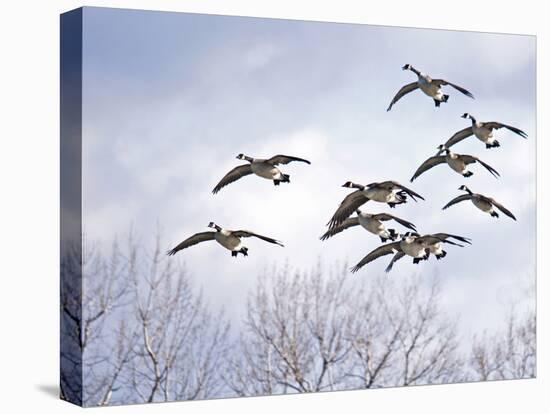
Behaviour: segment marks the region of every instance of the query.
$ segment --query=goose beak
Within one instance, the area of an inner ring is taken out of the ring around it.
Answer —
[[[462,118],[468,118],[468,113],[464,113],[461,117]]]

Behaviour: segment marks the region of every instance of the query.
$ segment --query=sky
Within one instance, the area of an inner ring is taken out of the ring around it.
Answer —
[[[442,287],[442,307],[451,315],[459,315],[463,333],[474,333],[503,323],[512,306],[534,306],[536,218],[536,132],[535,37],[512,35],[174,13],[85,8],[83,63],[83,225],[87,237],[108,244],[116,237],[123,237],[132,226],[144,244],[152,245],[159,225],[166,251],[194,233],[205,231],[210,220],[228,229],[246,229],[284,241],[285,249],[253,238],[244,240],[250,256],[235,258],[215,242],[199,244],[171,258],[185,265],[210,302],[224,307],[230,316],[238,319],[260,272],[287,263],[293,268],[307,270],[318,264],[348,263],[351,267],[380,244],[379,238],[357,227],[321,243],[325,225],[349,190],[340,186],[348,180],[363,183],[395,179],[423,195],[426,201],[410,202],[391,210],[385,205],[369,201],[362,209],[371,213],[390,212],[415,223],[421,233],[449,232],[472,238],[472,247],[449,247],[447,258],[414,265],[408,258],[397,263],[388,277],[405,279],[419,272],[428,278],[437,273]],[[466,111],[483,121],[500,121],[520,128],[528,133],[528,141],[504,129],[496,132],[502,147],[490,150],[473,137],[452,147],[455,152],[477,156],[498,170],[502,177],[498,180],[477,164],[471,168],[475,175],[467,180],[443,165],[431,169],[410,185],[408,181],[420,163],[437,152],[436,147],[471,122],[459,117]],[[283,153],[309,159],[312,164],[292,163],[280,168],[291,177],[291,183],[278,186],[256,176],[248,176],[212,195],[211,190],[228,171],[243,162],[234,158],[240,153],[261,158]],[[400,87],[417,79],[413,73],[400,70],[406,62],[435,78],[442,78],[465,87],[475,95],[475,101],[448,87],[449,102],[436,109],[432,100],[418,91],[408,94],[387,113],[386,108]],[[516,215],[517,223],[505,216],[495,219],[464,202],[442,212],[441,207],[457,195],[460,184],[498,200]],[[384,271],[390,256],[373,262],[349,278],[369,278]],[[406,231],[394,222],[389,224],[398,231]]]

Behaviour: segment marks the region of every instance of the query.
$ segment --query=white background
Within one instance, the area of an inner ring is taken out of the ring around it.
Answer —
[[[59,413],[76,411],[75,407],[57,400],[58,352],[58,283],[59,171],[58,161],[59,13],[81,6],[80,1],[3,1],[0,18],[0,168],[1,186],[0,231],[1,289],[0,308],[0,403],[4,412],[32,412],[36,410]],[[108,410],[124,413],[187,411],[192,413],[229,412],[321,412],[350,411],[393,412],[399,410],[424,413],[513,412],[543,412],[544,392],[550,385],[548,322],[548,263],[546,249],[548,242],[547,193],[541,191],[547,184],[548,167],[542,161],[547,152],[547,130],[544,115],[548,110],[548,81],[550,70],[548,61],[549,37],[547,13],[542,2],[524,1],[508,4],[504,2],[462,0],[447,4],[441,1],[352,2],[343,0],[322,2],[280,0],[252,1],[239,0],[153,1],[98,1],[90,0],[84,5],[136,8],[299,19],[534,34],[538,35],[538,237],[538,379],[530,380],[329,393],[311,395],[238,399],[112,408]]]

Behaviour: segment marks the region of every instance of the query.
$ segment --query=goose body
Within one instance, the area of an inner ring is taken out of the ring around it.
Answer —
[[[438,153],[434,156],[429,158],[422,163],[410,180],[412,182],[422,174],[437,165],[445,163],[453,170],[465,177],[469,177],[473,175],[473,172],[469,171],[468,165],[478,163],[490,172],[495,178],[499,178],[499,173],[492,167],[475,156],[463,154],[454,153],[443,145],[440,144]],[[446,155],[439,155],[444,151]]]
[[[287,164],[294,161],[302,162],[310,164],[310,161],[298,157],[283,155],[277,155],[267,159],[253,158],[240,153],[236,158],[247,161],[248,163],[236,167],[227,173],[214,188],[212,192],[215,194],[219,192],[222,188],[235,181],[247,175],[253,174],[259,177],[273,181],[274,185],[278,186],[281,182],[290,183],[290,176],[284,173],[276,166],[282,164]]]
[[[395,240],[398,236],[397,232],[393,229],[387,229],[383,222],[393,220],[406,227],[412,230],[416,230],[415,225],[412,223],[387,213],[373,214],[369,214],[358,209],[356,210],[357,216],[348,218],[341,224],[327,231],[320,239],[325,240],[353,226],[359,226],[371,233],[380,237],[381,241],[385,242],[389,240]]]
[[[409,70],[417,75],[417,81],[403,86],[397,93],[392,100],[387,110],[389,112],[394,104],[407,94],[417,89],[419,89],[426,95],[433,99],[436,107],[439,107],[442,102],[447,102],[449,97],[450,96],[443,93],[442,86],[448,85],[459,91],[470,98],[474,98],[472,94],[466,89],[443,79],[433,79],[428,75],[421,72],[408,63],[401,68],[404,70]]]
[[[195,234],[180,243],[175,247],[166,253],[171,256],[184,249],[205,241],[214,240],[223,247],[231,252],[232,256],[235,257],[240,253],[244,256],[248,256],[248,248],[244,246],[241,239],[244,237],[255,237],[270,243],[276,244],[282,247],[285,247],[281,242],[275,239],[257,234],[253,232],[245,230],[232,230],[224,229],[212,222],[207,226],[216,230],[214,231],[209,231]]]
[[[499,210],[506,215],[514,220],[516,220],[515,216],[506,208],[503,205],[492,198],[477,193],[473,193],[469,188],[463,185],[458,189],[467,192],[465,194],[458,196],[453,199],[443,207],[443,211],[453,205],[463,201],[470,200],[474,206],[475,206],[480,210],[491,215],[493,217],[498,218],[499,216],[498,212],[495,209]]]
[[[494,135],[494,131],[503,128],[507,129],[511,131],[525,139],[527,138],[527,134],[518,128],[498,122],[493,121],[487,122],[483,122],[477,121],[470,113],[465,113],[460,117],[472,120],[472,125],[454,134],[444,145],[444,146],[448,148],[457,143],[473,135],[480,141],[486,145],[486,148],[495,148],[501,145]]]
[[[407,195],[416,201],[416,198],[424,199],[420,195],[395,181],[391,181],[377,182],[366,185],[357,184],[348,180],[342,187],[355,189],[355,191],[346,196],[339,206],[328,224],[329,228],[331,229],[341,224],[356,210],[362,205],[370,200],[388,204],[392,208],[399,204],[406,203]]]

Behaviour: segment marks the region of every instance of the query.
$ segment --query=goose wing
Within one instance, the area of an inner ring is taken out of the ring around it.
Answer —
[[[247,164],[238,166],[228,172],[214,188],[212,192],[214,195],[218,192],[224,187],[233,182],[247,175],[252,174],[251,164]]]
[[[501,211],[506,215],[516,221],[516,217],[506,208],[495,200],[491,198],[489,198],[490,202]]]
[[[449,240],[448,241],[446,237],[439,238],[441,237],[436,237],[436,235],[432,235],[428,234],[430,235],[425,235],[417,238],[415,242],[421,243],[425,246],[431,246],[437,243],[441,242],[462,247],[464,246]]]
[[[394,255],[392,259],[389,263],[385,270],[386,273],[390,272],[392,269],[395,262],[396,262],[405,256],[405,255],[406,254],[401,251],[400,251],[395,254]]]
[[[470,136],[473,135],[473,129],[471,126],[461,130],[456,133],[450,138],[447,141],[444,145],[445,147],[449,148],[457,143]]]
[[[363,193],[361,190],[356,190],[345,197],[330,220],[327,224],[329,227],[331,229],[341,224],[347,218],[358,208],[362,205],[369,200]]]
[[[448,240],[450,238],[460,241],[464,243],[471,244],[471,239],[469,238],[457,235],[445,233],[436,233],[431,235],[432,236],[441,240],[442,241],[453,244],[453,243]]]
[[[394,97],[389,105],[386,111],[390,111],[393,105],[400,99],[405,95],[413,91],[419,87],[417,82],[413,82],[411,83],[406,85],[401,88]]]
[[[414,231],[416,231],[416,226],[412,223],[408,221],[402,219],[391,214],[387,213],[383,213],[379,214],[373,215],[373,218],[381,221],[385,221],[394,220],[403,226],[410,229]]]
[[[341,223],[341,224],[334,227],[330,229],[326,232],[320,237],[320,240],[325,240],[341,232],[350,227],[359,225],[359,221],[358,217],[351,217],[353,218],[348,218]]]
[[[464,88],[458,85],[452,83],[443,79],[433,79],[432,82],[433,83],[439,86],[449,85],[462,93],[467,96],[473,99],[475,99],[474,98],[473,94]]]
[[[231,231],[231,234],[237,237],[255,237],[270,243],[276,244],[280,246],[285,247],[284,246],[281,241],[268,237],[246,230],[237,230],[235,231]]]
[[[523,131],[515,127],[504,124],[499,122],[491,121],[492,122],[487,122],[483,123],[483,127],[484,126],[491,129],[496,129],[505,128],[517,134],[526,139],[527,138],[527,134]]]
[[[395,181],[386,181],[378,184],[379,188],[384,188],[389,190],[398,189],[399,189],[410,195],[413,200],[417,201],[415,197],[424,200],[422,196],[408,188],[399,183]]]
[[[393,242],[379,247],[375,249],[368,254],[358,263],[354,267],[350,269],[352,273],[354,273],[361,269],[364,266],[370,262],[378,258],[386,255],[395,253],[401,251],[399,240],[398,242]]]
[[[489,171],[495,178],[500,176],[500,174],[492,167],[478,158],[474,156],[468,155],[462,155],[461,157],[466,164],[471,164],[477,162],[479,163]]]
[[[448,208],[453,205],[466,200],[471,200],[472,196],[473,195],[468,194],[464,194],[459,196],[458,196],[453,199],[446,204],[442,209],[444,210]]]
[[[199,233],[198,233],[188,238],[180,243],[174,248],[168,251],[167,255],[171,256],[175,254],[179,251],[202,242],[210,240],[214,240],[215,236],[215,232],[208,231]]]
[[[437,155],[429,158],[421,164],[419,168],[416,171],[410,180],[410,182],[412,182],[422,174],[428,170],[435,166],[446,162],[446,157],[441,155]]]
[[[304,162],[308,164],[311,164],[311,162],[305,159],[304,159],[297,157],[285,155],[276,155],[266,160],[269,164],[275,165],[282,164],[287,164],[294,161]]]

